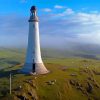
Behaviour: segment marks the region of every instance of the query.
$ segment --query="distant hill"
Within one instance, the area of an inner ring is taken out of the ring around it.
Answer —
[[[83,44],[79,43],[81,44],[75,44],[72,46],[73,45],[66,46],[62,48],[61,49],[59,45],[59,48],[54,47],[50,47],[46,48],[47,47],[42,47],[41,51],[42,53],[42,57],[47,58],[60,58],[75,57],[87,58],[92,59],[100,59],[100,47],[99,45],[87,44]],[[10,47],[8,48],[4,47],[0,47],[0,52],[1,52],[0,54],[3,54],[4,56],[4,52],[7,51],[6,53],[7,55],[11,56],[18,55],[15,57],[20,56],[18,57],[22,56],[21,57],[23,56],[25,59],[26,52],[26,48],[10,48]],[[7,53],[8,51],[8,54]]]
[[[88,58],[91,59],[100,59],[100,53],[95,53],[95,51],[91,51],[87,50],[88,51],[82,50],[62,50],[56,49],[52,49],[44,48],[46,49],[42,49],[42,56],[46,58],[46,57],[49,58],[47,57],[52,58],[61,58],[74,57]]]

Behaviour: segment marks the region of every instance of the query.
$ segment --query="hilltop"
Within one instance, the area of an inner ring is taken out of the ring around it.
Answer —
[[[22,74],[17,71],[22,68],[24,62],[25,56],[25,52],[24,52],[20,50],[18,51],[17,49],[13,50],[8,50],[4,49],[0,55],[0,59],[3,58],[2,61],[4,62],[0,62],[0,66],[2,63],[2,68],[5,64],[5,67],[1,70],[0,71],[0,96],[1,100],[23,100],[23,98],[27,98],[24,100],[76,100],[99,100],[100,98],[100,61],[96,59],[90,59],[79,57],[73,57],[67,58],[63,57],[59,58],[48,57],[44,57],[43,62],[44,60],[45,65],[50,71],[50,73],[46,75],[40,75],[34,76]],[[9,73],[12,72],[12,95],[9,95]],[[13,61],[11,62],[9,64],[9,61]]]

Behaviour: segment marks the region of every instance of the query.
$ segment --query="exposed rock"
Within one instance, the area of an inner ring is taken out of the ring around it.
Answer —
[[[69,75],[71,76],[76,76],[78,75],[73,73],[71,74]]]
[[[29,84],[34,88],[37,88],[34,80],[29,80],[31,79],[24,81]]]
[[[88,80],[90,80],[94,82],[95,80],[94,81],[93,77],[88,77]]]
[[[22,89],[22,86],[20,84],[19,89]]]
[[[21,100],[30,100],[25,97],[26,96],[19,95],[16,96]]]
[[[51,85],[55,84],[56,80],[53,80],[45,82],[49,85]]]
[[[67,69],[67,67],[65,66],[61,68],[62,71],[66,71]]]
[[[94,84],[95,87],[100,88],[100,86],[96,81]]]
[[[70,84],[75,86],[76,83],[75,80],[70,80]]]
[[[83,94],[87,96],[88,96],[88,94],[86,90],[83,85],[76,80],[70,80],[70,84],[74,86],[74,87],[82,92],[82,94]],[[89,86],[89,88],[90,88],[90,87]]]
[[[81,85],[77,80],[76,85],[77,86],[82,87],[82,83]]]
[[[34,80],[29,79],[23,82],[25,83],[23,85],[18,87],[16,92],[16,90],[14,90],[14,94],[15,94],[17,99],[13,99],[16,100],[38,100],[38,97],[36,91],[36,84]],[[22,88],[22,86],[23,86],[23,87]]]
[[[32,96],[33,95],[29,92],[28,91],[28,95]]]
[[[89,69],[89,67],[86,67],[86,69]]]
[[[100,72],[93,70],[92,70],[95,75],[100,75]]]
[[[56,83],[54,82],[51,83],[52,85]]]
[[[34,77],[34,79],[37,79],[37,77]]]
[[[85,87],[79,86],[77,86],[76,89],[80,90],[83,94],[88,95],[84,88]]]
[[[52,85],[51,81],[49,81],[45,83],[49,84],[47,85]]]
[[[88,73],[88,70],[86,69],[84,69],[83,72]]]
[[[76,88],[82,91],[83,90],[82,87],[78,87]]]
[[[91,85],[88,81],[87,91],[88,93],[92,93],[93,89],[92,83]]]
[[[56,82],[56,78],[55,80],[51,80],[51,82]]]
[[[20,86],[13,90],[16,91],[20,91],[22,88],[21,84]]]

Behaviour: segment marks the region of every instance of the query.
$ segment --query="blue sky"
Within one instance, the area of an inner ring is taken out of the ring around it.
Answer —
[[[100,0],[52,0],[54,1],[48,0],[0,0],[0,14],[15,13],[15,12],[19,14],[28,14],[28,10],[30,6],[36,4],[39,9],[46,8],[51,8],[51,9],[56,5],[60,5],[72,8],[74,10],[78,11],[82,9],[82,8],[86,8],[88,9],[87,12],[92,10],[96,10],[100,11],[100,5],[99,7],[100,1]],[[42,13],[41,11],[40,13]]]
[[[30,12],[29,13],[30,8],[32,5],[36,5],[38,9],[38,14],[40,21],[40,29],[41,41],[41,45],[45,47],[49,46],[50,47],[59,47],[59,45],[65,47],[69,44],[70,44],[69,48],[73,46],[74,44],[76,45],[81,43],[84,44],[93,44],[100,45],[100,8],[99,3],[100,5],[100,0],[52,0],[54,1],[48,0],[0,0],[0,46],[14,46],[16,47],[21,46],[25,46],[27,45],[28,31],[28,20]]]

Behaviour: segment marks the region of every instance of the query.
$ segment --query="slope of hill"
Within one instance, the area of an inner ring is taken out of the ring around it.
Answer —
[[[1,70],[0,71],[0,99],[3,100],[48,100],[93,100],[99,100],[100,98],[100,61],[95,59],[88,59],[80,57],[74,57],[70,56],[70,57],[66,56],[64,57],[59,56],[58,58],[58,54],[60,55],[60,50],[57,54],[58,51],[54,50],[52,51],[42,50],[45,51],[45,55],[43,55],[44,59],[43,60],[45,64],[45,65],[50,71],[50,73],[46,75],[35,75],[37,76],[26,75],[18,72],[18,70],[22,68],[24,62],[25,56],[25,51],[16,49],[5,49],[1,50],[0,48],[0,57],[1,60],[0,65],[2,65],[3,69]],[[9,77],[10,71],[12,74],[12,95],[9,95]],[[49,56],[46,55],[46,51],[47,53]],[[9,61],[13,61],[11,62],[9,64]],[[55,58],[54,56],[55,53]],[[16,62],[18,63],[13,63]]]

